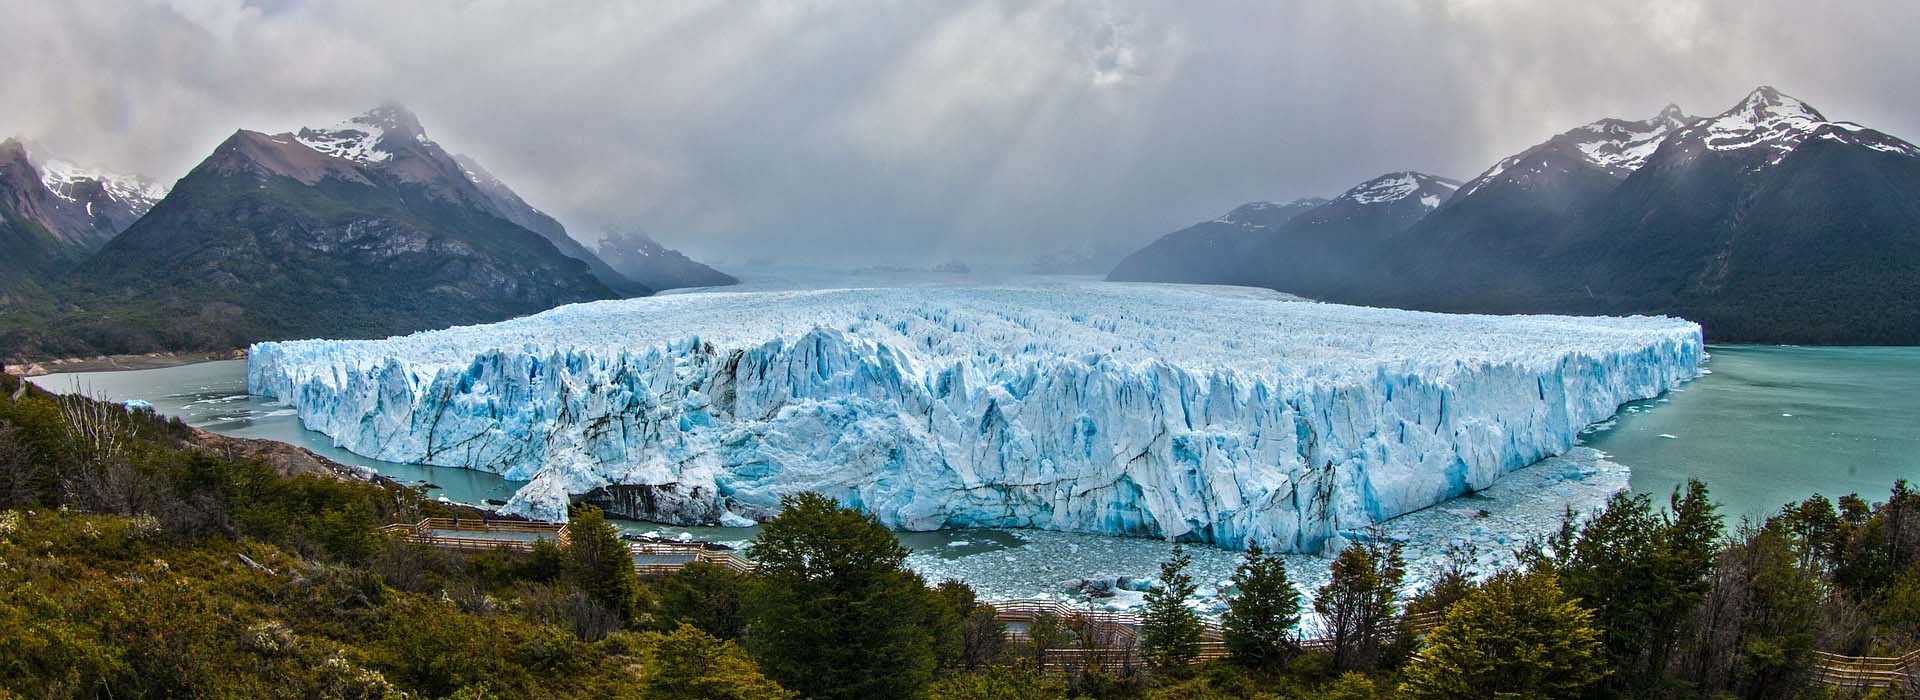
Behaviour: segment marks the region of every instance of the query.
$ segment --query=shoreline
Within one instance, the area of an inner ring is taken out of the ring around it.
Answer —
[[[247,359],[247,348],[235,348],[222,351],[168,352],[92,356],[21,362],[9,362],[4,364],[4,373],[18,377],[33,377],[65,373],[145,370],[180,366],[215,361]]]

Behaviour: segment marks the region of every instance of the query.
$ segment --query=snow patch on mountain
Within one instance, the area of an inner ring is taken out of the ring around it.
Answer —
[[[134,211],[144,212],[167,195],[168,187],[139,176],[123,174],[81,166],[60,159],[48,159],[35,162],[45,186],[56,196],[69,202],[77,202],[76,188],[88,182],[98,182],[110,198],[126,204]]]
[[[1503,179],[1524,182],[1528,176],[1545,173],[1554,161],[1554,154],[1562,154],[1598,168],[1618,178],[1623,178],[1642,167],[1670,134],[1701,120],[1687,115],[1676,105],[1669,105],[1656,116],[1646,120],[1602,119],[1559,134],[1545,142],[1502,160],[1461,188],[1458,196],[1465,197]]]
[[[996,287],[913,287],[677,295],[572,305],[516,320],[373,341],[261,342],[249,352],[249,389],[294,405],[303,423],[356,453],[387,460],[469,467],[529,481],[506,508],[537,517],[563,518],[569,497],[614,484],[645,486],[653,517],[689,523],[771,516],[781,496],[810,489],[867,510],[895,528],[1014,527],[1175,538],[1238,547],[1252,541],[1277,550],[1310,551],[1338,535],[1490,485],[1501,475],[1572,447],[1581,428],[1696,376],[1704,354],[1699,326],[1677,319],[1459,316],[1289,301],[1274,292],[1241,288],[1106,284],[1057,280]]]
[[[381,146],[390,135],[428,145],[432,144],[414,116],[397,104],[386,104],[327,128],[302,128],[295,135],[296,140],[320,153],[364,164],[379,163],[388,160],[393,154]]]
[[[1731,151],[1753,148],[1764,148],[1775,152],[1763,165],[1771,165],[1779,162],[1809,139],[1816,137],[1861,146],[1880,151],[1920,157],[1920,148],[1896,138],[1851,122],[1831,121],[1806,102],[1784,94],[1767,85],[1753,91],[1735,107],[1689,130],[1708,150]]]
[[[1353,199],[1362,203],[1384,203],[1384,201],[1400,201],[1421,188],[1421,182],[1415,178],[1415,173],[1390,173],[1359,184],[1341,196],[1342,199]]]
[[[1605,119],[1571,130],[1568,134],[1587,161],[1621,177],[1639,169],[1654,153],[1669,134],[1694,122],[1696,118],[1685,115],[1677,105],[1669,105],[1652,119],[1637,121]]]
[[[300,143],[323,154],[361,163],[378,163],[390,158],[391,154],[378,148],[380,142],[385,136],[384,130],[377,126],[356,123],[351,120],[326,129],[303,128],[294,136]]]

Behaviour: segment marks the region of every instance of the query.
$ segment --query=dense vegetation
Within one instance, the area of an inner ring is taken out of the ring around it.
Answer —
[[[1048,650],[1094,643],[1076,621],[1040,618],[1013,636],[964,584],[930,584],[902,566],[906,551],[871,517],[813,494],[790,498],[749,552],[764,566],[752,574],[696,563],[659,582],[638,580],[616,532],[596,508],[576,510],[566,546],[543,544],[526,553],[452,554],[381,537],[378,525],[445,511],[399,486],[279,473],[273,465],[196,448],[191,429],[143,411],[46,394],[0,377],[0,697],[159,697],[472,698],[501,697],[774,698],[1606,698],[1827,697],[1811,676],[1815,649],[1847,654],[1897,654],[1920,646],[1920,492],[1898,483],[1885,502],[1811,497],[1764,521],[1727,528],[1697,482],[1657,508],[1646,496],[1621,494],[1605,510],[1525,547],[1514,571],[1475,571],[1473,551],[1456,551],[1415,597],[1404,596],[1406,565],[1390,541],[1354,541],[1337,556],[1329,582],[1302,599],[1281,560],[1253,551],[1233,578],[1238,592],[1222,621],[1229,658],[1196,664],[1203,626],[1183,600],[1194,586],[1178,549],[1164,567],[1140,631],[1147,664],[1131,673],[1041,671]],[[1439,616],[1425,634],[1412,634],[1408,613]]]

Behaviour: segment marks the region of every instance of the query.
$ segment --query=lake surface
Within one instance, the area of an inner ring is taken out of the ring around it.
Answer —
[[[1739,516],[1763,517],[1816,491],[1831,497],[1856,492],[1872,500],[1883,500],[1895,479],[1920,480],[1920,348],[1833,348],[1758,346],[1712,346],[1708,374],[1663,397],[1626,406],[1610,427],[1597,426],[1585,441],[1631,469],[1632,488],[1662,497],[1690,476],[1705,481],[1731,521]]]

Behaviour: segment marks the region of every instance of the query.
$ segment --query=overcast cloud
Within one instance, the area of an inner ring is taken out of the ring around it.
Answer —
[[[0,133],[27,136],[76,161],[177,179],[237,127],[268,131],[331,123],[391,98],[410,106],[443,146],[470,154],[585,240],[609,226],[640,228],[699,257],[728,262],[754,256],[855,257],[878,262],[1015,259],[1037,250],[1085,241],[1125,247],[1251,200],[1332,194],[1380,172],[1411,169],[1467,179],[1506,154],[1599,116],[1648,117],[1672,101],[1694,113],[1721,112],[1758,84],[1772,84],[1827,113],[1920,140],[1920,3],[1905,1],[1810,3],[1793,0],[1210,2],[608,2],[199,0],[103,2],[0,0]]]

